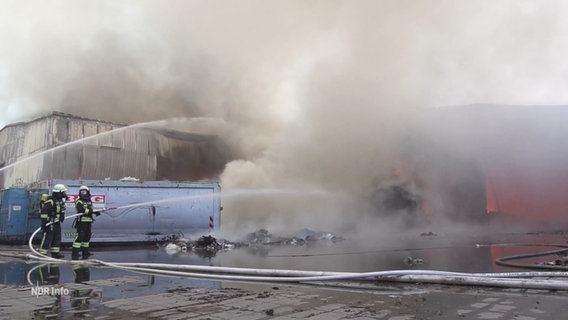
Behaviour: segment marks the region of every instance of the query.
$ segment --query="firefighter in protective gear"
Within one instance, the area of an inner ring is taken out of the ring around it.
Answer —
[[[52,190],[52,194],[40,205],[41,209],[40,219],[41,217],[41,228],[43,232],[43,236],[39,251],[42,254],[47,255],[49,251],[54,259],[55,258],[60,259],[64,257],[60,252],[61,240],[61,224],[65,218],[65,201],[67,197],[67,189],[65,185],[61,184],[56,184]]]
[[[87,186],[81,186],[79,190],[79,196],[75,203],[77,213],[80,214],[75,220],[74,224],[77,231],[77,235],[72,245],[72,259],[76,261],[79,257],[79,254],[82,253],[82,259],[87,259],[91,254],[89,250],[91,235],[91,228],[93,220],[93,214],[99,216],[101,212],[94,211],[91,199],[90,191]]]

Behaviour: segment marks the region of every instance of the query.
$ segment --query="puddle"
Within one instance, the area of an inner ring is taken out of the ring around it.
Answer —
[[[492,272],[523,271],[515,268],[502,267],[495,264],[495,259],[504,256],[546,251],[557,249],[552,247],[517,246],[505,246],[506,243],[554,244],[567,242],[562,234],[513,234],[487,237],[462,237],[438,235],[416,236],[414,238],[379,240],[372,242],[349,240],[333,243],[320,243],[311,246],[277,245],[262,245],[219,251],[209,257],[204,257],[191,252],[167,253],[164,248],[148,247],[126,247],[104,248],[100,247],[92,249],[95,254],[93,258],[110,262],[140,262],[250,268],[332,271],[343,272],[365,272],[387,270],[406,270],[421,269],[479,273]],[[111,268],[89,267],[90,280],[114,278],[129,275],[135,275],[143,279],[144,284],[136,284],[140,287],[156,287],[160,283],[203,286],[215,286],[214,281],[191,280],[139,274]],[[37,262],[13,259],[0,264],[0,284],[17,286],[28,284],[28,276],[32,276],[34,280],[41,279],[41,269]],[[76,281],[71,264],[60,264],[58,268],[58,283],[72,283]],[[534,262],[556,259],[552,256],[533,258]],[[70,252],[64,252],[68,258]],[[28,248],[22,245],[24,251]]]
[[[494,260],[504,256],[548,251],[558,249],[551,246],[521,246],[517,244],[561,244],[566,242],[564,234],[533,233],[479,236],[438,235],[431,233],[423,235],[377,238],[373,241],[350,239],[340,242],[298,246],[290,245],[262,245],[219,251],[206,257],[192,252],[169,253],[162,247],[93,247],[94,258],[110,262],[142,262],[227,267],[355,272],[426,269],[431,270],[484,273],[489,272],[526,271],[522,269],[497,266]],[[108,314],[117,310],[106,310],[103,304],[110,301],[158,294],[177,288],[210,288],[214,289],[233,288],[265,288],[282,285],[264,283],[228,282],[141,274],[113,268],[96,266],[87,266],[71,263],[47,264],[0,256],[0,285],[22,289],[17,293],[24,299],[32,299],[33,303],[39,304],[31,314],[34,318],[62,317],[57,315]],[[386,296],[420,295],[425,292],[466,293],[478,289],[437,285],[424,286],[395,283],[351,282],[329,282],[325,289],[343,292],[363,292]],[[59,291],[42,302],[33,297],[32,288],[46,287]],[[554,261],[555,255],[526,259],[525,263],[536,263],[540,261]],[[27,246],[15,247],[3,246],[3,252],[29,251]],[[486,288],[486,292],[499,292],[504,295],[511,294],[511,290]],[[29,311],[22,313],[22,320],[31,316]],[[70,252],[65,251],[67,258]]]

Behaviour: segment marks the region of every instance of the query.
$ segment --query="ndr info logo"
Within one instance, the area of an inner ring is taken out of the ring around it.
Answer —
[[[31,288],[31,295],[32,295],[37,297],[45,295],[56,296],[68,295],[71,293],[70,292],[68,288],[51,286],[40,286],[36,282],[36,286]]]

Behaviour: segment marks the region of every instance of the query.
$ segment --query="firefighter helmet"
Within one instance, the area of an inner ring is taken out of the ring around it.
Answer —
[[[85,199],[89,199],[90,197],[90,191],[88,187],[83,185],[79,189],[79,197]]]
[[[52,192],[55,193],[63,193],[67,191],[67,189],[65,185],[61,184],[56,184],[53,188]]]

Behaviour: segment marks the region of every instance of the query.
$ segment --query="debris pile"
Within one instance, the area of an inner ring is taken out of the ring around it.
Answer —
[[[405,264],[408,266],[420,265],[424,263],[424,260],[420,258],[416,258],[409,256],[408,256],[403,259],[404,264]]]
[[[222,239],[217,239],[210,235],[203,236],[193,241],[184,237],[179,234],[172,234],[165,237],[158,243],[158,247],[163,247],[167,253],[172,254],[191,251],[201,256],[208,257],[213,257],[219,250],[228,250],[239,247],[258,247],[278,245],[289,245],[293,246],[312,245],[316,243],[323,243],[332,244],[336,242],[344,240],[344,238],[331,232],[321,231],[315,231],[305,228],[296,232],[290,236],[280,236],[271,234],[267,229],[260,229],[245,236],[243,240],[234,242]]]
[[[305,228],[296,232],[290,236],[277,236],[270,233],[265,229],[261,229],[257,231],[250,233],[246,236],[244,241],[240,243],[240,246],[267,245],[290,245],[299,246],[319,242],[334,243],[345,239],[331,232],[319,231],[315,231]]]

